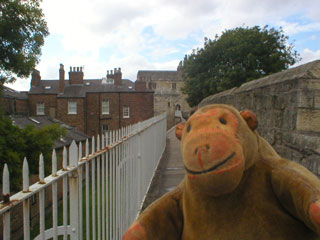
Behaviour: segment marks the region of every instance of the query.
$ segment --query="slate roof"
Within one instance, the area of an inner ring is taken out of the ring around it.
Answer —
[[[3,97],[8,98],[13,98],[18,99],[27,100],[27,92],[24,91],[20,92],[5,86],[3,86]]]
[[[146,78],[143,80],[160,81],[178,81],[178,75],[177,71],[173,70],[174,71],[164,70],[140,70],[137,75],[137,79],[140,80],[141,75],[142,76]]]
[[[72,140],[74,140],[77,142],[81,141],[85,141],[89,136],[80,131],[76,130],[75,128],[71,127],[60,121],[46,116],[36,116],[32,117],[18,116],[14,115],[16,116],[10,116],[14,124],[15,125],[21,128],[25,128],[28,125],[32,125],[39,129],[44,128],[42,127],[54,124],[59,124],[67,129],[67,133],[65,137],[58,140],[54,142],[54,148],[60,148],[64,146],[67,146],[71,144]]]
[[[122,79],[122,86],[116,86],[113,84],[103,84],[101,79],[87,79],[89,80],[84,80],[84,84],[74,84],[70,85],[69,80],[65,80],[65,86],[63,94],[59,94],[59,80],[41,80],[38,86],[32,87],[29,92],[29,94],[58,94],[58,97],[84,98],[86,95],[86,93],[91,93],[114,92],[135,92],[135,87],[134,82],[127,79]],[[146,90],[146,92],[153,92],[150,90]]]

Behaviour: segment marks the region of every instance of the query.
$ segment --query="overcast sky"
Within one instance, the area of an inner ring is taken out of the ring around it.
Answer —
[[[40,62],[36,68],[40,71],[42,79],[58,79],[58,71],[60,63],[64,64],[67,78],[70,66],[84,66],[84,78],[89,79],[96,79],[104,77],[108,70],[121,67],[124,78],[135,81],[138,70],[175,70],[180,60],[193,49],[203,46],[204,37],[213,38],[216,34],[220,35],[223,30],[243,26],[261,26],[268,25],[277,29],[282,26],[291,43],[295,45],[302,58],[301,64],[313,60],[320,59],[320,0],[266,0],[262,1],[252,0],[157,0],[66,0],[43,0],[42,6],[49,29],[50,34],[45,41]],[[30,84],[30,78],[26,79],[20,79],[13,85],[8,86],[18,90],[29,90]]]

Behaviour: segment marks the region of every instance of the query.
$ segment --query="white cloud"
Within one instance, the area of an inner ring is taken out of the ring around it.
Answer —
[[[319,31],[320,27],[320,22],[315,22],[307,24],[302,24],[298,22],[294,22],[292,23],[284,21],[280,21],[278,24],[283,27],[284,32],[289,35],[297,34],[299,33],[310,32]]]
[[[192,49],[203,46],[203,40],[205,36],[212,38],[224,30],[244,25],[249,26],[258,25],[263,26],[267,24],[278,27],[283,26],[286,35],[320,31],[320,18],[318,12],[320,5],[320,0],[271,0],[267,1],[245,0],[222,1],[218,0],[203,0],[199,1],[189,0],[137,0],[133,1],[125,0],[67,0],[44,0],[42,5],[51,35],[57,39],[61,39],[61,44],[56,44],[63,47],[55,52],[64,52],[66,57],[57,56],[50,51],[45,51],[37,68],[45,79],[57,79],[59,64],[63,63],[66,69],[70,66],[85,66],[85,78],[99,78],[105,75],[107,70],[116,67],[122,67],[123,77],[135,80],[137,71],[141,69],[175,69],[185,53],[190,53]],[[310,59],[319,55],[318,51],[313,52],[304,45],[301,55],[304,59]],[[29,83],[17,81],[17,87],[27,86],[29,89]],[[176,59],[180,53],[181,59]],[[145,28],[151,31],[144,32]]]
[[[316,60],[320,60],[320,49],[316,51],[313,51],[307,48],[303,50],[300,55],[301,55],[302,60],[295,65],[296,66],[300,65]]]

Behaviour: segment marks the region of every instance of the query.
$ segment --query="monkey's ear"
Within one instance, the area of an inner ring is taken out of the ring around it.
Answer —
[[[256,129],[258,126],[258,121],[256,116],[252,111],[248,110],[244,110],[240,112],[240,114],[247,123],[247,124],[252,131],[256,130]]]
[[[177,138],[180,140],[181,140],[182,134],[185,124],[185,122],[183,123],[179,123],[176,127],[175,133]]]

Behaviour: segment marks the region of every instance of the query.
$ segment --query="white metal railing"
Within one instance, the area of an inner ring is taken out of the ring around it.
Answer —
[[[116,131],[111,131],[101,138],[97,135],[97,140],[93,137],[91,143],[91,155],[89,151],[89,141],[87,140],[85,146],[85,156],[81,156],[83,151],[81,141],[78,147],[74,140],[68,150],[64,147],[63,154],[62,170],[57,171],[57,157],[54,149],[52,155],[52,175],[44,177],[44,163],[42,153],[39,158],[39,181],[29,187],[29,172],[27,158],[23,163],[23,190],[9,197],[9,174],[7,165],[5,165],[3,173],[3,190],[4,200],[0,204],[0,213],[3,219],[3,239],[10,239],[10,213],[15,205],[23,204],[23,219],[24,239],[30,239],[30,199],[35,195],[39,195],[39,235],[34,239],[56,239],[62,235],[67,240],[69,235],[72,240],[85,239],[121,239],[122,235],[139,214],[141,207],[159,161],[165,148],[166,136],[166,116],[162,115]],[[46,204],[45,193],[46,189],[52,191],[52,225],[51,229],[45,229],[45,210]],[[63,224],[58,227],[58,208],[62,207],[58,204],[58,187],[62,189]]]

